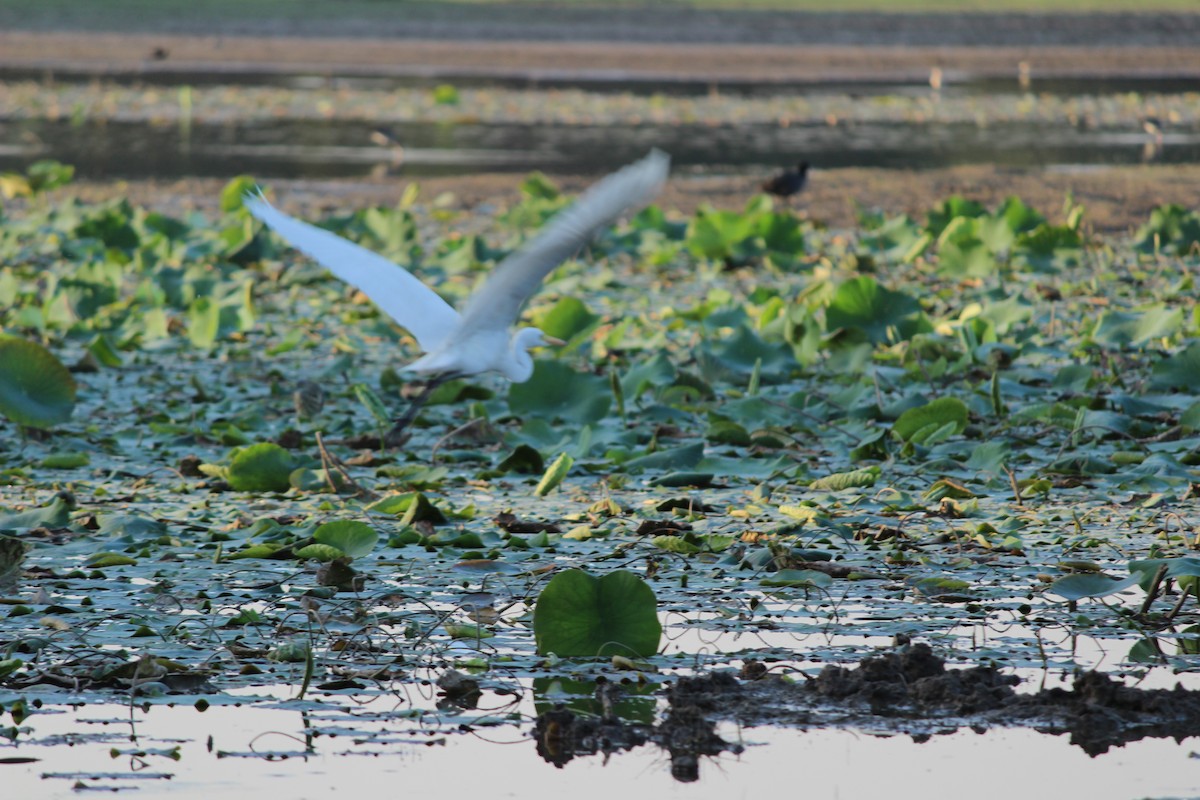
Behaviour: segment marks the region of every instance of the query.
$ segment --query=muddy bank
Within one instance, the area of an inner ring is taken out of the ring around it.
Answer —
[[[1148,690],[1131,687],[1098,672],[1080,673],[1070,689],[1054,688],[1030,694],[1017,694],[1019,679],[991,666],[952,669],[924,643],[917,643],[867,658],[854,667],[827,666],[813,679],[785,680],[756,661],[746,662],[739,676],[724,672],[679,679],[666,692],[668,708],[657,724],[626,723],[610,714],[593,717],[579,715],[562,705],[539,715],[533,731],[540,756],[560,767],[576,757],[619,752],[654,742],[670,755],[673,775],[680,781],[694,781],[701,757],[740,751],[741,745],[723,740],[715,731],[717,720],[732,720],[744,726],[783,725],[805,728],[849,727],[912,737],[918,742],[968,726],[980,732],[991,727],[1029,727],[1051,735],[1069,734],[1071,743],[1093,757],[1142,738],[1188,738],[1200,735],[1200,692],[1177,688]],[[617,684],[597,682],[596,696],[601,707],[610,708],[621,690]]]
[[[985,166],[967,166],[917,172],[876,169],[821,170],[818,166],[812,173],[808,187],[792,204],[798,211],[837,229],[856,225],[859,207],[920,216],[955,193],[993,205],[1012,193],[1057,221],[1068,191],[1086,207],[1085,223],[1099,233],[1124,233],[1144,223],[1155,206],[1169,202],[1200,208],[1200,166],[1134,166],[1070,173],[997,169]],[[283,208],[309,216],[370,204],[395,204],[410,181],[398,176],[363,180],[275,180],[269,182]],[[76,196],[91,202],[127,195],[132,202],[177,215],[193,209],[215,212],[223,179],[187,179],[176,181],[81,182],[59,191],[57,197]],[[665,207],[689,214],[703,204],[739,210],[756,191],[765,175],[676,172],[659,202]],[[519,201],[519,175],[497,173],[417,179],[424,201],[451,192],[454,207],[472,210],[505,207]],[[566,191],[579,192],[595,176],[551,175]]]

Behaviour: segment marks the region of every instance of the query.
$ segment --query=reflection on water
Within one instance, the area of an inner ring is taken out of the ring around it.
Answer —
[[[1148,148],[1147,136],[1139,132],[1083,129],[1061,124],[1000,124],[984,127],[968,124],[913,125],[860,123],[804,126],[570,126],[503,124],[397,123],[387,133],[399,146],[374,144],[372,124],[360,121],[292,121],[193,125],[188,131],[174,125],[119,122],[73,124],[63,121],[0,121],[0,169],[19,169],[38,158],[53,158],[76,166],[78,176],[95,179],[122,178],[227,177],[248,172],[260,177],[348,177],[379,173],[418,175],[545,169],[599,173],[629,162],[656,146],[671,152],[675,167],[716,169],[774,165],[798,152],[823,168],[862,167],[921,169],[978,163],[1017,167],[1140,163],[1148,159],[1165,163],[1200,163],[1200,133],[1173,133]]]
[[[861,800],[898,796],[969,790],[975,800],[1010,800],[1015,797],[1086,797],[1090,800],[1127,800],[1131,797],[1193,796],[1200,785],[1200,762],[1188,756],[1189,744],[1163,740],[1142,740],[1092,759],[1066,740],[1028,730],[994,729],[982,734],[967,730],[916,738],[858,730],[743,729],[730,723],[718,727],[719,736],[745,745],[742,753],[701,758],[699,783],[680,784],[671,777],[666,757],[653,748],[640,748],[608,757],[577,758],[558,769],[539,758],[534,740],[512,729],[479,728],[451,737],[396,734],[390,740],[358,741],[351,726],[314,734],[312,719],[301,710],[212,707],[202,714],[190,706],[137,708],[113,705],[37,713],[25,722],[30,731],[0,749],[7,792],[19,797],[78,797],[81,790],[135,791],[137,797],[210,798],[215,796],[246,797],[265,791],[276,797],[380,796],[495,797],[569,797],[588,800],[620,796],[636,785],[638,796],[700,800],[777,795],[779,787],[803,782],[805,796]]]

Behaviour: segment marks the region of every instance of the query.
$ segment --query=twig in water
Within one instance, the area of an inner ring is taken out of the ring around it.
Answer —
[[[1013,470],[1006,466],[1005,470],[1009,478],[1012,489],[1014,493],[1014,498],[1018,507],[1023,507],[1023,503],[1021,497],[1020,490]]]
[[[1167,571],[1167,564],[1160,565],[1148,590],[1146,598],[1139,611],[1139,616],[1145,616],[1148,612],[1153,602],[1158,596],[1161,583],[1165,576]]]
[[[326,481],[334,494],[342,494],[333,477],[334,472],[340,475],[347,486],[353,488],[355,496],[370,498],[375,497],[375,493],[367,489],[354,480],[340,460],[328,451],[319,432],[316,432],[316,440]]]
[[[478,426],[485,421],[485,417],[476,417],[442,436],[434,445],[431,451],[430,458],[431,464],[436,464],[438,450],[448,441],[455,437],[464,433],[473,428]]]

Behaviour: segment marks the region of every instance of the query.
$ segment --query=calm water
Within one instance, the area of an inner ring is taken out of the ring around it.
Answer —
[[[395,138],[404,144],[402,161],[393,150],[370,143],[371,124],[360,121],[281,121],[266,123],[197,124],[186,134],[175,125],[122,122],[72,124],[66,121],[0,121],[0,170],[20,169],[37,158],[52,158],[75,165],[80,178],[124,178],[227,177],[248,172],[259,177],[354,177],[380,171],[410,175],[451,174],[485,170],[523,173],[537,168],[565,172],[599,172],[627,163],[654,146],[670,151],[675,168],[731,169],[778,164],[782,154],[802,153],[823,168],[862,167],[917,169],[979,163],[1016,167],[1200,162],[1200,133],[1172,132],[1156,148],[1142,132],[1079,129],[1061,124],[929,125],[863,124],[792,126],[572,126],[501,124],[411,123],[390,126]]]

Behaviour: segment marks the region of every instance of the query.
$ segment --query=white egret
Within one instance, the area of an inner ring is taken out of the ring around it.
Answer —
[[[532,376],[533,362],[528,349],[547,344],[563,344],[535,328],[522,328],[509,335],[525,301],[536,290],[545,276],[626,210],[647,204],[661,188],[668,174],[669,157],[654,149],[648,156],[609,175],[585,191],[571,206],[554,216],[534,238],[502,261],[471,298],[461,314],[412,274],[387,259],[333,233],[295,219],[274,208],[261,195],[245,197],[247,210],[298,249],[359,290],[415,337],[424,354],[405,369],[430,376],[424,389],[385,438],[394,442],[438,385],[452,378],[496,371],[511,382],[525,382]]]

